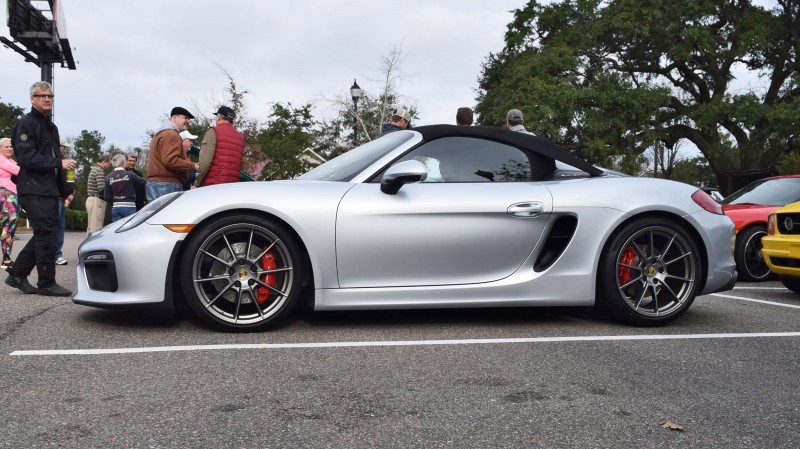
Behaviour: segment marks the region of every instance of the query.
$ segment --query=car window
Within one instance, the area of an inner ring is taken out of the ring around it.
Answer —
[[[298,178],[302,180],[318,180],[347,182],[366,168],[398,146],[406,142],[412,138],[414,134],[402,132],[395,132],[370,142],[345,153],[309,171]]]
[[[416,148],[397,161],[418,160],[424,163],[428,169],[428,177],[424,182],[447,182],[451,183],[531,181],[531,162],[524,152],[512,146],[488,140],[468,137],[447,137],[428,142]]]
[[[779,178],[756,181],[752,183],[727,197],[723,200],[723,204],[753,204],[773,206],[783,206],[800,200],[800,178]]]

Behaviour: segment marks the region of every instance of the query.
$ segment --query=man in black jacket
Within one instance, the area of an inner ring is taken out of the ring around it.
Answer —
[[[55,282],[55,255],[58,237],[57,230],[59,216],[58,197],[65,198],[72,192],[72,187],[65,182],[64,170],[73,170],[77,163],[71,159],[63,159],[59,150],[60,140],[57,127],[51,121],[54,95],[50,84],[42,81],[33,84],[30,89],[32,110],[16,122],[12,135],[12,140],[15,154],[20,170],[17,180],[17,191],[20,204],[33,228],[33,236],[18,255],[5,283],[29,294],[36,293],[47,296],[69,296],[73,293]],[[38,276],[37,287],[31,286],[27,278],[36,266]]]

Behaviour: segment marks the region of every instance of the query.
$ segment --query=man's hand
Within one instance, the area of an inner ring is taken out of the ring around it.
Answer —
[[[72,159],[62,159],[61,163],[64,170],[72,170],[76,168],[76,161]]]

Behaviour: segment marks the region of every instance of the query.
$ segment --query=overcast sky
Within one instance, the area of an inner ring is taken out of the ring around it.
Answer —
[[[218,66],[228,70],[240,87],[248,89],[247,108],[251,116],[265,122],[272,102],[290,102],[297,107],[309,101],[319,105],[314,114],[321,118],[333,113],[320,99],[345,94],[356,78],[360,86],[374,94],[380,87],[370,80],[378,76],[381,57],[388,55],[393,47],[402,48],[404,78],[396,89],[418,107],[419,120],[414,124],[453,123],[458,106],[474,106],[481,65],[489,54],[502,50],[505,30],[514,9],[524,6],[525,0],[440,0],[395,2],[368,0],[229,1],[195,0],[188,2],[159,0],[109,1],[93,0],[62,0],[69,38],[78,70],[54,67],[55,121],[63,136],[73,140],[83,129],[100,131],[106,138],[106,146],[112,143],[124,149],[146,144],[145,130],[157,128],[172,106],[208,106],[211,117],[214,99],[223,99],[228,80]],[[40,78],[40,69],[10,49],[0,45],[0,100],[30,109],[28,88]],[[4,7],[0,35],[10,37]]]

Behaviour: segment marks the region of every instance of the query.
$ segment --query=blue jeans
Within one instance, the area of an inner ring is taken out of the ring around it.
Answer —
[[[147,181],[146,186],[147,201],[153,201],[161,196],[171,193],[183,191],[183,187],[181,183],[175,182]]]
[[[116,222],[116,221],[131,215],[136,212],[135,206],[133,207],[112,207],[111,214],[112,222]]]
[[[64,240],[65,225],[66,215],[66,211],[63,198],[58,200],[59,210],[59,219],[57,228],[58,238],[58,242],[56,250],[56,259],[61,258],[62,256],[62,251]]]

